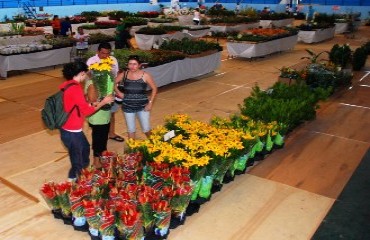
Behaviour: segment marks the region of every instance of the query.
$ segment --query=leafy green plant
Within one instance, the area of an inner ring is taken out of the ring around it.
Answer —
[[[109,19],[112,20],[118,20],[128,17],[133,15],[131,13],[126,11],[122,11],[118,10],[119,11],[112,11],[108,12]]]
[[[362,69],[365,65],[367,58],[367,51],[365,47],[359,47],[354,51],[352,61],[352,67],[354,71],[358,71]]]
[[[349,46],[350,45],[345,44],[341,46],[339,44],[335,44],[332,48],[329,53],[329,57],[330,61],[334,63],[334,64],[343,68],[344,68],[348,65],[347,64],[351,62],[352,56],[352,52]]]
[[[97,20],[97,17],[101,16],[101,13],[100,13],[96,11],[84,11],[82,12],[81,12],[80,16],[81,14],[81,16],[86,18],[86,21],[91,22],[93,22]]]
[[[138,17],[127,17],[123,19],[122,22],[123,23],[128,27],[135,26],[146,25],[148,22],[148,20],[144,18]]]
[[[300,59],[306,59],[310,60],[311,65],[312,64],[315,64],[323,61],[327,61],[328,60],[319,59],[320,56],[325,53],[329,54],[329,52],[328,51],[324,51],[317,53],[316,53],[309,49],[305,49],[305,51],[310,55],[307,57],[303,57]]]
[[[213,50],[222,51],[222,47],[217,43],[213,42],[209,42],[201,40],[193,40],[186,38],[181,39],[183,40],[177,40],[173,39],[169,41],[164,41],[160,47],[160,49],[164,50],[177,51],[190,55],[198,54],[209,50]]]
[[[242,115],[247,116],[255,120],[260,120],[264,122],[269,122],[276,121],[286,128],[281,130],[283,134],[290,131],[295,127],[305,121],[314,119],[316,115],[316,110],[318,107],[318,101],[326,99],[329,95],[329,91],[321,88],[312,89],[308,86],[303,84],[287,85],[279,83],[276,83],[272,88],[266,91],[262,91],[258,86],[254,87],[250,97],[244,99],[243,105],[239,105],[240,109]]]

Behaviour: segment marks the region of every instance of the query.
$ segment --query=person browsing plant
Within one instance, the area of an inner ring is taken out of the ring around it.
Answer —
[[[157,92],[157,87],[151,75],[141,69],[142,63],[137,55],[131,55],[128,59],[128,70],[117,75],[116,82],[116,93],[123,99],[122,103],[122,107],[126,121],[128,132],[128,139],[135,139],[135,134],[136,130],[135,121],[136,116],[138,117],[142,130],[147,137],[149,137],[151,133],[150,119],[150,115]],[[151,93],[148,98],[147,91],[148,85],[151,89]]]
[[[111,94],[107,96],[99,102],[95,102],[92,104],[87,103],[82,89],[80,83],[84,82],[87,77],[88,68],[86,64],[82,62],[66,63],[63,68],[63,75],[66,80],[59,88],[62,89],[69,85],[71,85],[63,95],[64,109],[67,112],[71,112],[67,120],[60,130],[62,142],[68,150],[71,163],[71,169],[69,170],[68,177],[71,180],[75,180],[80,174],[83,169],[89,166],[90,160],[89,161],[90,150],[90,146],[82,130],[85,119],[85,117],[91,115],[103,106],[112,102],[114,97]]]

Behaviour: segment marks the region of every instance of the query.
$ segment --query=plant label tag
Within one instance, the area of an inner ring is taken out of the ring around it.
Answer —
[[[174,137],[175,137],[175,133],[174,130],[172,130],[170,131],[165,134],[164,135],[164,141],[167,141]]]
[[[189,32],[186,28],[185,30],[184,28],[183,33],[189,33]]]

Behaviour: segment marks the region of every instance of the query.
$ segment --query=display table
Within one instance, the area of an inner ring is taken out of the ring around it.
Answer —
[[[0,45],[1,45],[5,46],[10,45],[29,44],[37,42],[40,42],[45,39],[44,35],[37,35],[33,36],[15,36],[9,37],[11,36],[5,37],[1,37],[0,40]]]
[[[335,23],[335,34],[341,34],[349,31],[349,23],[345,22],[343,23]],[[360,21],[354,21],[353,24],[354,29],[352,30],[357,30],[361,23]]]
[[[329,39],[333,38],[335,33],[335,27],[331,28],[320,29],[311,31],[304,31],[300,30],[298,33],[298,41],[300,41],[306,43],[315,43],[323,41]]]
[[[4,56],[6,55],[0,55],[0,78],[7,78],[7,71],[18,70],[25,70],[44,67],[53,66],[67,63],[71,61],[71,57],[72,47],[66,47],[64,48],[47,50],[38,52],[20,54],[12,55]],[[90,50],[95,51],[97,50],[99,44],[94,44],[88,47]]]
[[[210,55],[205,56],[196,58],[187,58],[165,64],[159,66],[146,68],[145,71],[151,73],[158,87],[170,84],[171,83],[180,81],[191,78],[197,77],[211,72],[215,70],[220,66],[221,62],[221,52],[217,52]]]
[[[284,38],[278,39],[266,42],[257,43],[239,42],[227,42],[227,47],[229,56],[233,56],[247,58],[251,58],[265,56],[272,53],[284,51],[288,50],[293,49],[297,41],[297,35],[293,35],[295,36],[291,36]]]
[[[180,40],[185,37],[185,34],[182,32],[175,32],[170,34],[155,35],[137,34],[135,32],[135,38],[138,48],[144,50],[148,50],[152,49],[153,45],[156,44],[160,45],[164,42],[162,41],[174,39]]]
[[[201,29],[197,30],[197,29],[184,30],[182,31],[185,35],[184,37],[194,38],[198,38],[206,36],[210,32],[210,28],[206,29]]]
[[[249,23],[233,25],[207,25],[211,28],[210,31],[215,32],[237,32],[242,31],[248,29],[255,28],[259,27],[259,23],[257,22],[253,23]]]
[[[260,20],[260,26],[264,28],[279,27],[287,26],[288,25],[292,25],[294,21],[294,18],[287,18],[289,19],[273,20]]]

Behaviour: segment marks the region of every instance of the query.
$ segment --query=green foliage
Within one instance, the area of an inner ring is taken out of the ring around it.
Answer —
[[[250,97],[246,98],[242,106],[239,106],[242,115],[247,116],[255,120],[260,120],[264,122],[278,121],[285,128],[280,132],[285,133],[290,131],[304,121],[314,119],[316,115],[316,110],[318,107],[318,101],[326,99],[329,95],[329,91],[321,88],[312,89],[308,86],[303,84],[287,85],[279,83],[276,83],[272,88],[267,91],[262,91],[258,86],[254,87]]]
[[[223,16],[219,17],[212,18],[207,22],[210,24],[217,24],[221,23],[228,24],[249,23],[258,21],[258,18],[247,17],[241,16]]]
[[[173,39],[169,41],[164,41],[160,47],[160,49],[164,50],[177,51],[190,55],[198,54],[209,50],[213,50],[222,51],[222,47],[217,43],[213,42],[209,42],[201,40],[193,40],[186,38],[181,39],[183,40],[177,40]]]
[[[97,17],[101,16],[101,13],[100,13],[96,11],[84,11],[82,12],[81,12],[80,16],[81,14],[81,16],[86,18],[86,21],[91,22],[93,22],[97,20]]]
[[[369,54],[370,56],[370,41],[367,42],[362,46],[365,50],[368,56]]]
[[[325,66],[321,64],[310,64],[307,69],[306,84],[312,88],[316,88],[320,87],[325,89],[329,89],[329,87],[332,91],[333,89],[336,85],[336,77],[334,72],[325,68]]]
[[[325,53],[329,54],[329,52],[327,51],[323,51],[319,53],[316,53],[309,49],[305,49],[306,51],[309,55],[308,57],[303,57],[300,59],[309,59],[312,64],[318,63],[319,61],[320,54],[321,55]],[[320,59],[320,62],[325,61],[327,60],[324,60]]]
[[[260,18],[259,17],[259,15],[257,10],[251,7],[246,7],[248,8],[243,8],[239,11],[238,15],[244,16],[256,19]]]
[[[114,40],[114,36],[109,35],[101,33],[92,33],[88,35],[90,36],[89,39],[89,44],[96,44],[104,42],[109,42]]]
[[[157,27],[145,27],[140,29],[136,32],[137,34],[154,35],[160,35],[170,33],[168,32],[182,31],[182,30],[187,28],[188,27],[176,26],[165,26],[161,25]]]
[[[344,68],[348,65],[347,64],[351,62],[352,56],[352,52],[349,46],[350,45],[345,44],[341,46],[339,44],[335,44],[329,53],[329,57],[330,61],[334,63],[334,64],[343,68]]]
[[[148,20],[144,18],[138,17],[127,17],[123,19],[122,22],[123,23],[128,27],[136,26],[145,25],[148,23]]]
[[[367,49],[364,47],[359,47],[354,51],[352,61],[352,66],[354,71],[358,71],[362,69],[365,65],[367,58]]]
[[[106,14],[109,16],[109,19],[114,20],[120,20],[120,19],[128,17],[132,15],[131,13],[126,11],[122,11],[118,10],[119,11],[111,11]]]
[[[320,13],[316,15],[315,16],[314,21],[319,24],[327,24],[333,26],[334,26],[335,21],[335,17],[332,13],[332,15],[329,15],[325,13]]]
[[[228,10],[224,8],[220,9],[215,8],[211,8],[207,11],[207,15],[210,16],[214,17],[227,16],[235,16],[235,12],[233,11]]]
[[[265,14],[261,13],[260,15],[260,19],[263,20],[279,20],[291,18],[291,16],[289,14],[285,13],[271,13]]]

